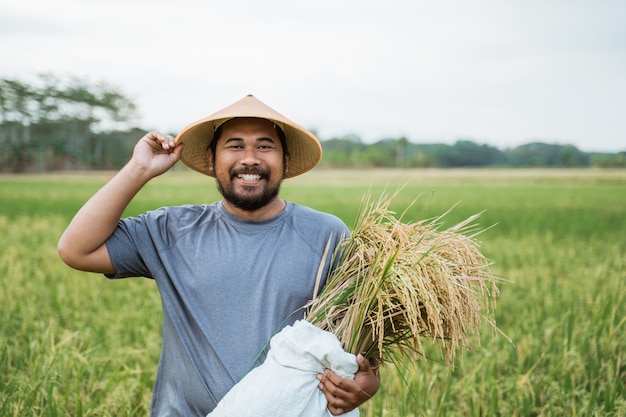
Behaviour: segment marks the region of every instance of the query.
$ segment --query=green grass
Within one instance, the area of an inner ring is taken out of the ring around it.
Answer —
[[[448,218],[451,223],[485,210],[479,221],[482,227],[496,225],[481,236],[483,253],[494,262],[493,271],[504,280],[496,314],[499,328],[512,342],[485,326],[475,348],[458,356],[454,369],[435,361],[406,361],[400,369],[383,368],[381,390],[362,409],[362,416],[626,416],[626,179],[626,171],[570,170],[499,170],[317,171],[284,182],[283,198],[333,213],[353,225],[362,195],[372,186],[374,194],[403,185],[405,189],[395,203],[398,212],[420,195],[409,215],[413,219],[436,216],[458,203]],[[56,254],[56,241],[79,206],[106,181],[106,173],[0,177],[0,403],[0,416],[147,416],[160,347],[160,303],[157,290],[150,280],[134,279],[111,282],[100,276],[74,271],[64,266]],[[219,197],[212,180],[197,174],[178,171],[166,174],[148,185],[126,211],[131,215],[164,205],[213,201]]]

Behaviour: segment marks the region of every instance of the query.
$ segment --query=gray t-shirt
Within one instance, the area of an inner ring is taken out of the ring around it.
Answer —
[[[291,203],[275,217],[258,221],[250,221],[233,215],[225,210],[221,201],[209,205],[160,208],[135,218],[123,219],[106,244],[116,273],[113,278],[142,276],[155,279],[161,295],[163,314],[163,338],[161,356],[154,389],[151,416],[203,416],[210,412],[231,387],[251,369],[263,361],[268,341],[281,328],[303,317],[302,307],[312,298],[317,273],[326,245],[331,237],[331,244],[323,276],[327,273],[332,252],[340,240],[349,233],[345,224],[335,216]]]

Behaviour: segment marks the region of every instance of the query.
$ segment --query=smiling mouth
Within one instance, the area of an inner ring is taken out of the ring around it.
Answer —
[[[237,174],[236,176],[237,178],[242,180],[245,182],[252,182],[259,181],[262,177],[261,175],[257,174]]]

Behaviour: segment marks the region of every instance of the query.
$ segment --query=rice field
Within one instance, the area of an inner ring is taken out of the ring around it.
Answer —
[[[498,332],[486,325],[476,337],[473,348],[458,353],[452,367],[439,360],[405,360],[397,367],[383,367],[381,388],[375,397],[361,407],[361,416],[626,416],[626,171],[622,170],[434,170],[314,171],[283,183],[283,198],[339,215],[350,227],[355,222],[362,196],[369,190],[373,195],[405,186],[391,207],[400,212],[418,197],[405,218],[412,220],[435,217],[455,206],[446,217],[451,225],[481,211],[480,226],[491,228],[479,236],[482,253],[493,262],[492,272],[502,279],[496,312]],[[112,174],[103,172],[0,177],[0,416],[147,416],[160,347],[160,299],[151,280],[133,279],[111,282],[100,276],[74,271],[63,265],[56,255],[56,241],[75,212]],[[211,179],[182,170],[165,174],[146,186],[126,211],[129,216],[163,205],[212,202],[219,197]]]

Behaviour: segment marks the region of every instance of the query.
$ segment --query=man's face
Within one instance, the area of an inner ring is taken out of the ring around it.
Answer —
[[[286,171],[288,158],[284,157],[283,148],[279,137],[273,124],[265,119],[249,118],[240,118],[226,122],[222,127],[222,132],[217,141],[214,155],[209,151],[209,167],[213,169],[217,182],[218,187],[225,200],[239,209],[250,212],[261,209],[277,198],[281,182]]]

